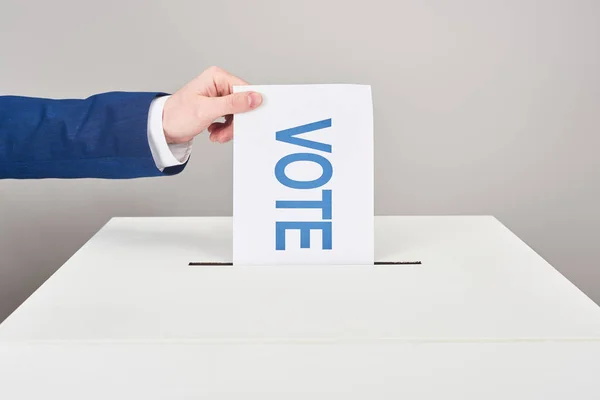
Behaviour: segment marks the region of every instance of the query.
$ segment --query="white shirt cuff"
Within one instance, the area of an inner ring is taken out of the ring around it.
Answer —
[[[192,145],[192,141],[180,144],[168,144],[165,137],[162,122],[164,105],[166,101],[170,96],[164,96],[154,99],[150,106],[148,118],[148,140],[152,156],[157,167],[162,172],[165,168],[184,164],[188,160],[191,153]]]

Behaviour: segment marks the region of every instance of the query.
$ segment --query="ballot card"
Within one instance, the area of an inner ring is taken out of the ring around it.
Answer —
[[[234,115],[233,265],[374,265],[374,201],[373,122],[371,88],[367,85],[319,84],[315,85],[264,85],[235,87],[234,92],[255,91],[263,95],[263,104],[251,112]]]

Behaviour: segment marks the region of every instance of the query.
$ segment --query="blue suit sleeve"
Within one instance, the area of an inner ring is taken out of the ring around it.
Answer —
[[[156,166],[150,150],[147,133],[148,115],[150,104],[160,93],[111,92],[96,95],[80,100],[58,100],[12,96],[0,96],[0,178],[29,179],[56,178],[86,178],[125,179],[179,174],[186,165],[166,168],[162,173]]]

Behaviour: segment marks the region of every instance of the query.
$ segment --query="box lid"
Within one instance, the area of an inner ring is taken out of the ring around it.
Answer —
[[[382,261],[421,261],[422,265],[274,267],[189,267],[189,261],[226,262],[231,260],[231,218],[118,218],[112,220],[0,326],[0,339],[34,341],[288,342],[459,341],[598,340],[600,336],[600,308],[493,217],[380,217],[376,218],[376,259]]]

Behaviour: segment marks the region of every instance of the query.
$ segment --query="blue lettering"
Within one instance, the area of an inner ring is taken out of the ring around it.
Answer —
[[[324,185],[329,182],[333,173],[333,169],[331,164],[327,159],[320,155],[311,153],[296,153],[285,156],[278,161],[275,167],[275,175],[280,183],[288,187],[296,189],[313,189]],[[314,162],[320,165],[323,171],[320,177],[311,181],[297,181],[289,178],[285,172],[285,168],[290,164],[297,161],[307,161]]]
[[[321,209],[322,221],[276,221],[276,250],[286,250],[286,230],[300,230],[300,248],[305,249],[310,248],[310,235],[312,230],[322,230],[322,250],[332,250],[332,190],[323,189],[321,200],[277,200],[275,205],[277,209]],[[333,168],[329,160],[319,154],[309,153],[294,153],[282,157],[275,166],[274,170],[277,180],[283,185],[289,188],[305,190],[318,188],[327,184],[333,176]],[[332,150],[331,145],[299,137],[298,135],[327,128],[332,126],[332,119],[327,119],[276,132],[276,140],[285,143],[331,154]],[[286,175],[286,167],[297,161],[313,162],[320,165],[322,172],[320,177],[314,180],[302,181],[291,179]]]
[[[325,250],[332,250],[332,222],[306,222],[302,221],[294,222],[277,222],[276,224],[276,250],[286,250],[285,236],[286,230],[300,230],[301,235],[300,246],[302,248],[310,248],[310,230],[322,230],[322,248]]]
[[[301,209],[322,209],[322,219],[327,220],[332,219],[332,190],[322,190],[322,200],[304,200],[292,201],[286,200],[276,201],[276,208]]]
[[[331,119],[327,119],[308,124],[276,132],[276,140],[279,141],[304,147],[329,153],[331,153],[331,145],[300,138],[296,137],[296,135],[331,127]]]

